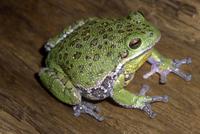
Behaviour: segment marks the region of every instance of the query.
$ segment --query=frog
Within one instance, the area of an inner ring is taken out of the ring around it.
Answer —
[[[126,87],[133,79],[136,72],[144,63],[148,62],[151,66],[150,72],[144,74],[143,78],[146,79],[156,73],[160,76],[160,83],[166,83],[168,74],[173,73],[187,81],[191,80],[192,75],[181,70],[180,67],[183,64],[191,64],[191,58],[177,59],[168,58],[160,53],[155,47],[155,46],[161,37],[161,32],[152,24],[146,19],[142,13],[137,11],[138,12],[130,12],[126,17],[112,18],[95,17],[77,21],[73,24],[67,27],[60,33],[54,37],[48,40],[44,47],[47,52],[47,56],[45,60],[45,66],[41,68],[38,74],[41,82],[58,100],[73,107],[74,114],[77,118],[82,114],[87,114],[102,122],[104,119],[99,108],[91,102],[104,100],[110,97],[112,101],[122,107],[130,109],[137,109],[145,112],[150,118],[154,118],[157,114],[152,109],[151,103],[156,102],[168,102],[168,95],[156,96],[145,95],[149,89],[149,85],[143,84],[139,93],[133,93],[126,89]]]

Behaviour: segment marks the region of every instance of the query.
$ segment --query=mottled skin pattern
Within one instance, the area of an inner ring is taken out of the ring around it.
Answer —
[[[135,53],[135,51],[129,52],[132,51],[128,46],[129,42],[135,37],[137,37],[137,35],[144,34],[143,37],[146,42],[153,43],[153,40],[149,38],[148,42],[148,36],[152,34],[156,30],[147,22],[143,21],[139,23],[139,19],[143,19],[144,18],[132,19],[128,16],[127,18],[117,19],[116,20],[102,19],[95,18],[88,22],[87,22],[82,26],[77,29],[71,34],[67,38],[67,40],[61,41],[59,45],[55,47],[49,55],[47,61],[47,65],[51,67],[52,62],[61,66],[63,70],[70,78],[74,85],[81,85],[87,88],[91,87],[95,85],[97,81],[101,80],[110,72],[115,69],[117,65],[121,62],[120,55],[128,51],[130,56],[133,55],[130,53]]]
[[[161,75],[161,82],[165,83],[167,74],[173,72],[187,80],[191,80],[191,76],[184,73],[179,70],[179,66],[186,63],[187,64],[191,62],[191,59],[185,59],[178,61],[179,60],[174,61],[164,57],[156,51],[153,47],[160,38],[160,32],[146,20],[138,11],[134,13],[130,13],[127,17],[117,19],[95,18],[91,18],[84,21],[80,21],[64,30],[61,34],[49,40],[45,47],[49,53],[46,62],[46,68],[44,68],[40,71],[39,75],[42,82],[58,99],[68,104],[74,105],[75,116],[79,116],[82,113],[86,113],[94,117],[98,120],[103,120],[103,116],[100,116],[98,108],[92,104],[82,101],[82,96],[92,100],[99,100],[104,99],[107,97],[111,97],[118,104],[127,108],[137,108],[145,111],[150,117],[154,117],[155,113],[151,109],[150,103],[157,101],[167,101],[167,96],[145,96],[146,91],[148,90],[148,86],[143,86],[138,96],[125,90],[124,86],[128,84],[133,78],[136,71],[147,59],[152,65],[152,71],[144,75],[144,79],[157,72]]]

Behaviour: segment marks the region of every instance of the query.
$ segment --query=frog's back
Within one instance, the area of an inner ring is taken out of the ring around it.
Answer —
[[[65,39],[58,44],[49,54],[47,61],[47,65],[50,66],[50,62],[53,62],[61,67],[62,69],[68,76],[75,85],[80,85],[84,87],[91,87],[97,84],[96,82],[100,81],[112,71],[120,63],[119,58],[120,52],[126,51],[124,45],[123,38],[127,37],[127,34],[131,34],[132,29],[135,28],[129,23],[125,24],[121,21],[118,20],[100,19],[97,18],[92,20],[88,21],[82,26],[75,30]],[[128,32],[127,28],[129,28],[131,32]]]

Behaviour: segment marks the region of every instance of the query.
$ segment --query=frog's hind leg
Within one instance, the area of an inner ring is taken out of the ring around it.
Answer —
[[[73,105],[80,104],[81,102],[81,95],[79,91],[73,86],[71,82],[68,78],[68,77],[63,74],[65,73],[61,73],[52,69],[46,68],[42,68],[40,72],[39,71],[39,76],[42,83],[56,98],[63,102],[67,104]]]
[[[93,117],[99,121],[103,121],[104,119],[105,118],[98,113],[100,113],[100,109],[95,105],[91,103],[83,101],[79,104],[77,106],[76,104],[73,108],[74,112],[74,115],[78,117],[78,115],[79,117],[81,113],[85,113],[88,114]]]
[[[71,105],[73,105],[74,114],[75,116],[79,116],[82,113],[86,113],[100,121],[104,120],[103,119],[103,118],[99,113],[100,111],[96,105],[95,107],[95,105],[81,100],[81,94],[73,85],[66,75],[63,74],[65,73],[61,73],[52,69],[46,68],[42,68],[39,74],[40,79],[42,83],[56,98],[65,103]]]
[[[162,102],[166,102],[168,101],[168,97],[166,96],[145,96],[145,93],[148,91],[149,87],[147,85],[143,86],[139,94],[137,95],[134,94],[124,89],[124,75],[120,75],[115,84],[114,85],[113,91],[111,95],[111,96],[115,102],[123,107],[128,108],[134,108],[142,110],[146,112],[149,116],[149,117],[154,118],[156,114],[152,111],[150,103],[155,102],[161,101]]]
[[[81,20],[78,21],[74,23],[75,24],[69,26],[64,29],[61,33],[54,37],[49,39],[45,45],[44,47],[47,52],[50,51],[51,51],[52,47],[53,48],[60,42],[64,39],[76,29],[83,25],[84,23],[85,25],[85,21]]]

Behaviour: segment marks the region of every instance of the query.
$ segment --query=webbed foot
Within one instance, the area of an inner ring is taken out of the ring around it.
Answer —
[[[81,104],[76,105],[73,107],[74,113],[74,114],[76,117],[80,116],[81,113],[85,113],[88,114],[93,117],[99,121],[103,121],[104,119],[104,117],[99,114],[100,110],[96,105],[86,102],[82,101]]]
[[[155,61],[155,60],[151,58],[150,57],[148,61],[152,64],[151,71],[145,74],[145,75],[142,77],[146,79],[155,73],[159,73],[160,75],[160,82],[162,83],[166,83],[167,79],[167,75],[171,72],[175,73],[176,74],[182,78],[187,81],[190,81],[192,77],[192,75],[184,72],[182,70],[181,72],[180,66],[183,64],[190,64],[192,62],[191,58],[187,58],[180,60],[175,59],[173,60],[169,59],[165,59],[164,58],[163,63]]]
[[[151,107],[150,103],[155,102],[168,102],[168,96],[164,95],[166,96],[155,96],[149,97],[151,96],[145,96],[146,92],[149,90],[149,86],[147,85],[143,85],[143,86],[140,91],[139,95],[142,96],[146,97],[142,99],[144,100],[141,100],[142,104],[143,102],[144,104],[141,108],[141,110],[145,111],[148,115],[150,118],[154,118],[156,115],[155,111],[154,113]]]

